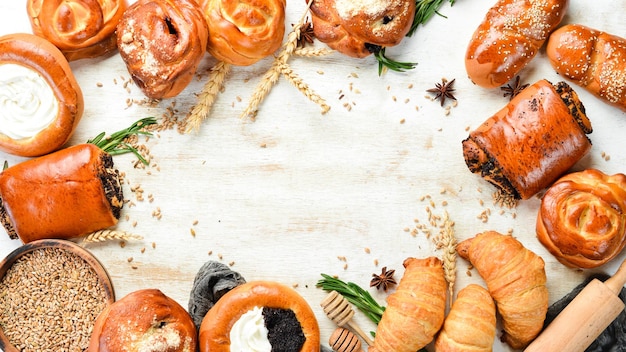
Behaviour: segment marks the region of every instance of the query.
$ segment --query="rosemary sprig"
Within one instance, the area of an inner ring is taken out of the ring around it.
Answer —
[[[153,134],[143,129],[146,127],[157,123],[156,118],[152,117],[144,118],[137,121],[127,128],[116,132],[107,137],[104,131],[94,138],[87,141],[89,143],[96,145],[104,151],[112,155],[118,155],[132,152],[143,164],[147,165],[148,161],[142,156],[136,148],[125,141],[129,137],[135,135],[146,135],[150,136]]]
[[[380,305],[369,293],[356,284],[351,282],[345,282],[340,279],[325,274],[321,274],[323,278],[319,280],[316,286],[321,288],[326,291],[336,291],[347,299],[346,300],[352,304],[365,314],[372,321],[377,324],[380,320],[385,309],[385,307]]]
[[[420,24],[424,24],[435,14],[439,15],[447,19],[447,17],[438,12],[438,11],[445,1],[449,1],[451,6],[455,4],[455,0],[416,0],[416,6],[414,19],[411,27],[408,33],[407,32],[407,37],[412,36],[415,32]]]
[[[384,72],[385,68],[398,72],[403,72],[407,70],[413,69],[418,63],[405,62],[401,62],[390,59],[385,55],[385,48],[380,46],[380,50],[374,52],[374,56],[378,62],[378,71],[379,77]]]
[[[3,169],[2,169],[3,171],[7,169],[9,166],[8,162],[9,161],[5,160],[3,165]]]

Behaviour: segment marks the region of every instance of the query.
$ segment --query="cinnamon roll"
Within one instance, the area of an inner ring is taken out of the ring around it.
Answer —
[[[570,267],[593,268],[606,263],[619,254],[626,244],[626,174],[607,175],[595,168],[565,175],[552,185],[543,196],[537,220],[536,228],[538,240],[562,263]]]
[[[60,49],[69,61],[85,58],[93,58],[112,52],[117,48],[115,32],[116,27],[128,5],[126,0],[27,0],[27,10],[31,24],[33,33],[47,39]]]
[[[194,0],[139,0],[128,8],[117,27],[117,42],[120,53],[133,80],[147,97],[155,99],[175,97],[190,83],[205,52],[208,38],[208,28],[202,13]]]
[[[250,65],[272,54],[281,46],[285,30],[285,0],[246,0],[242,1],[220,0],[202,0],[200,4],[208,25],[210,35],[207,49],[209,53],[219,60],[230,64],[242,66]]]

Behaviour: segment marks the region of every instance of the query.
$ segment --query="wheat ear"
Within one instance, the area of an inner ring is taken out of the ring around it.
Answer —
[[[81,240],[81,244],[86,245],[84,244],[102,242],[113,240],[142,240],[143,236],[138,235],[129,233],[124,231],[112,230],[100,230],[89,234]]]
[[[456,250],[457,240],[453,229],[454,223],[450,220],[447,212],[444,212],[443,219],[443,225],[442,223],[437,246],[443,251],[442,258],[445,278],[448,284],[449,294],[450,298],[449,302],[452,303],[454,295],[454,287],[456,280],[456,262],[457,254]]]
[[[326,113],[330,110],[330,106],[327,105],[324,99],[312,90],[287,64],[281,65],[281,71],[284,76],[301,92],[310,100],[320,106],[322,110],[322,114]]]
[[[218,94],[221,90],[223,88],[226,77],[229,73],[232,66],[231,64],[220,61],[210,69],[209,77],[197,99],[198,100],[187,118],[185,133],[189,133],[198,130],[202,122],[207,118],[212,106],[215,101]]]

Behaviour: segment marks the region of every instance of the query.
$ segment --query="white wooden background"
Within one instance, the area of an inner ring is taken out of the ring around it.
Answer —
[[[143,241],[131,242],[123,248],[114,242],[88,246],[110,272],[118,298],[141,288],[158,288],[187,308],[189,292],[197,270],[207,260],[222,260],[249,280],[273,280],[295,287],[312,305],[321,326],[322,341],[326,343],[334,327],[318,305],[326,294],[314,286],[324,272],[367,287],[372,274],[386,266],[397,270],[396,279],[402,277],[402,261],[407,257],[441,255],[424,236],[412,237],[405,229],[413,227],[415,218],[426,220],[425,203],[419,198],[431,194],[438,215],[445,209],[455,223],[456,234],[460,241],[486,229],[512,233],[545,260],[552,303],[583,279],[584,274],[561,266],[536,240],[534,227],[539,201],[536,197],[502,213],[491,201],[492,187],[466,169],[460,144],[468,133],[508,102],[499,89],[488,90],[472,85],[465,72],[463,57],[470,37],[494,1],[458,0],[452,8],[447,3],[440,11],[448,17],[436,17],[400,45],[386,51],[390,57],[419,63],[415,69],[405,73],[389,72],[379,78],[374,58],[352,59],[336,53],[316,59],[292,58],[291,67],[332,106],[330,112],[322,116],[318,107],[282,78],[265,100],[255,122],[243,122],[239,117],[271,58],[251,66],[234,68],[208,119],[197,134],[184,135],[174,130],[163,131],[146,142],[153,156],[151,169],[135,169],[132,155],[115,157],[116,166],[126,174],[125,196],[137,205],[124,208],[118,229],[145,236]],[[157,108],[126,105],[126,99],[144,99],[139,89],[130,84],[130,94],[121,85],[129,76],[119,54],[105,59],[83,60],[70,64],[85,96],[85,114],[70,143],[81,143],[103,131],[114,132],[145,116],[161,116],[174,101],[180,118],[185,118],[206,78],[206,71],[215,61],[207,55],[199,71],[200,76],[179,97],[162,101]],[[594,127],[592,152],[574,167],[578,170],[593,166],[607,173],[626,172],[626,115],[576,87]],[[622,0],[572,1],[564,23],[580,23],[620,35],[626,35],[623,19],[626,3]],[[31,31],[24,1],[0,1],[0,34]],[[443,78],[454,79],[458,103],[447,116],[438,103],[426,98],[426,91]],[[555,82],[559,80],[542,51],[520,75],[526,84],[544,78]],[[293,1],[287,3],[287,31],[298,21],[305,9],[305,1]],[[467,263],[459,259],[457,290],[472,282],[483,283],[477,273],[466,276]],[[0,234],[0,258],[21,245]],[[367,331],[376,328],[359,312],[355,318]],[[23,159],[0,152],[0,160],[15,164]],[[624,256],[597,270],[612,273]],[[141,185],[145,201],[138,201],[130,188]],[[489,222],[483,223],[477,215],[490,208]],[[496,338],[494,351],[509,351]],[[385,295],[372,290],[373,295],[383,303]],[[151,215],[159,208],[163,216],[160,220]]]

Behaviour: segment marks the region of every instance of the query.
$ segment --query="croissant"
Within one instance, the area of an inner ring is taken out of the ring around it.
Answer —
[[[536,224],[537,238],[561,263],[570,267],[593,268],[606,263],[621,253],[626,243],[626,175],[622,174],[608,175],[598,170],[590,169],[566,175],[555,182],[543,196]]]
[[[445,312],[447,286],[441,261],[436,256],[423,259],[407,258],[404,262],[405,271],[395,292],[389,295],[387,299],[387,306],[378,325],[373,345],[367,351],[372,352],[414,352],[430,343],[443,324]]]
[[[546,49],[547,55],[552,65],[557,72],[607,102],[621,109],[626,111],[626,91],[624,87],[626,83],[626,38],[621,37],[576,24],[569,24],[558,29],[550,35]]]
[[[520,199],[527,199],[548,186],[569,169],[591,149],[591,143],[586,134],[593,132],[591,125],[585,113],[585,109],[574,90],[564,82],[553,85],[546,80],[540,80],[517,95],[504,107],[475,130],[470,132],[469,137],[462,142],[465,161],[470,171],[480,174],[483,178],[513,198]]]
[[[313,30],[316,38],[330,47],[348,56],[359,58],[366,57],[381,47],[388,47],[398,45],[411,28],[415,13],[415,0],[379,0],[371,1],[329,0],[313,0],[310,8],[312,17]]]
[[[488,291],[479,285],[474,284],[470,284],[459,291],[456,299],[453,303],[449,313],[444,322],[443,327],[436,340],[434,349],[438,352],[491,352],[496,332],[496,310],[494,302]]]
[[[205,52],[208,38],[208,30],[206,22],[198,6],[194,0],[139,0],[128,8],[117,27],[117,42],[121,56],[133,80],[146,96],[154,99],[169,98],[178,95],[192,80],[199,64]]]
[[[93,58],[112,52],[117,49],[115,29],[128,6],[126,0],[27,0],[27,10],[30,20],[33,33],[48,40],[60,49],[69,61],[85,58]]]
[[[504,235],[494,231],[487,231],[459,243],[456,248],[459,256],[470,261],[485,281],[491,295],[496,302],[497,308],[503,320],[504,333],[501,339],[515,349],[521,349],[527,345],[541,332],[548,308],[548,291],[546,287],[546,280],[545,265],[542,258],[526,248],[512,236]]]
[[[242,1],[220,0],[200,0],[200,7],[206,19],[210,34],[207,49],[211,55],[219,60],[233,65],[244,66],[251,65],[275,52],[281,46],[285,30],[285,10],[286,4],[285,0],[248,0]]]

